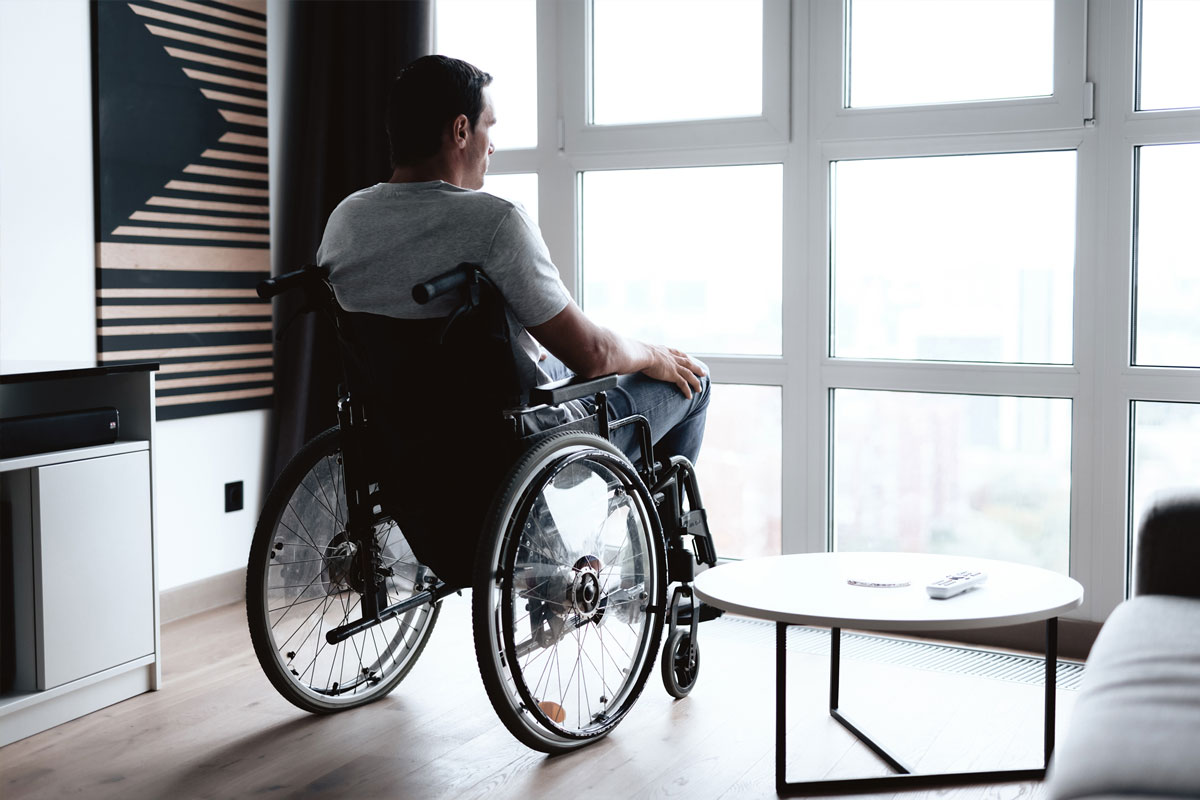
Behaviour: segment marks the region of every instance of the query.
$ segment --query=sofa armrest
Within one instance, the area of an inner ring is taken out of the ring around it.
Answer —
[[[1138,595],[1158,594],[1200,597],[1200,492],[1170,495],[1156,501],[1143,518],[1138,534],[1134,593]]]

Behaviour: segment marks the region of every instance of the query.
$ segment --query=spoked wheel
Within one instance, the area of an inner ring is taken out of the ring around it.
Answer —
[[[371,584],[362,574],[356,543],[347,535],[347,515],[340,432],[335,426],[312,440],[292,459],[269,494],[254,535],[247,573],[247,616],[255,652],[266,675],[281,694],[301,709],[321,713],[359,706],[387,695],[407,673],[428,641],[441,604],[424,604],[332,645],[324,637],[329,630],[361,618],[361,592]],[[374,515],[374,537],[379,553],[375,571],[385,576],[386,602],[379,591],[381,607],[397,602],[429,587],[433,574],[416,560],[403,534],[389,517]]]
[[[699,650],[689,630],[679,628],[669,637],[663,648],[661,663],[662,678],[667,692],[673,697],[680,699],[687,696],[695,685],[698,677],[700,663]]]
[[[554,754],[576,749],[608,734],[632,708],[647,679],[661,638],[666,585],[662,535],[649,493],[624,455],[605,440],[587,433],[567,432],[546,438],[522,457],[495,501],[477,558],[473,598],[473,621],[477,657],[485,688],[501,721],[520,741],[537,750]]]

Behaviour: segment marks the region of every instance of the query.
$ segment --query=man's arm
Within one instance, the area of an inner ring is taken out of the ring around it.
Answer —
[[[576,374],[586,378],[607,374],[641,372],[652,378],[675,384],[683,395],[690,399],[693,391],[701,389],[699,378],[705,374],[703,366],[681,351],[659,345],[652,345],[629,339],[591,321],[571,299],[564,309],[545,323],[527,328],[536,339]]]

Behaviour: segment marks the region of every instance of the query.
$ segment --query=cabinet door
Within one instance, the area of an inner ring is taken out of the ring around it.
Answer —
[[[149,459],[148,452],[138,452],[42,467],[35,470],[33,494],[38,689],[48,689],[154,652],[154,608]]]

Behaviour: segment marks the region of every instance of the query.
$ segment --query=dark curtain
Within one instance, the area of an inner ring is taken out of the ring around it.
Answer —
[[[272,217],[277,236],[272,260],[277,273],[295,270],[314,261],[328,215],[347,194],[390,177],[385,118],[387,87],[404,65],[431,52],[431,0],[309,0],[287,4],[287,45],[283,95],[279,193],[272,200]],[[313,314],[295,316],[304,298],[286,295],[275,300],[276,349],[275,444],[271,475],[272,482],[305,441],[336,422],[337,361],[335,343],[326,322]]]

